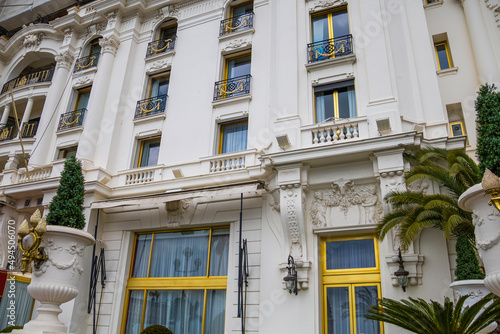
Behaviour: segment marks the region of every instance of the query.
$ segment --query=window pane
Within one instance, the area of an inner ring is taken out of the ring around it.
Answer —
[[[364,315],[368,314],[367,310],[369,307],[377,304],[378,292],[377,286],[355,286],[355,296],[356,318],[357,333],[362,334],[380,334],[380,323],[377,321],[366,319]]]
[[[205,330],[205,334],[224,333],[225,311],[226,290],[208,290],[207,293],[206,319]]]
[[[153,79],[151,95],[150,97],[160,96],[169,94],[168,93],[169,79],[169,77],[162,77],[164,78]]]
[[[245,75],[249,75],[250,74],[251,66],[251,58],[250,56],[246,56],[228,61],[228,68],[227,79],[229,79]]]
[[[80,109],[87,108],[88,102],[90,95],[90,90],[87,91],[78,93],[77,102],[75,109],[76,110]]]
[[[327,320],[327,334],[350,333],[350,317],[349,294],[349,289],[346,285],[346,287],[328,287],[326,295],[327,299],[326,322]]]
[[[316,122],[319,123],[324,121],[327,119],[335,116],[334,112],[334,108],[333,91],[328,91],[324,92],[319,92],[315,94],[316,100]]]
[[[145,142],[143,144],[143,148],[140,163],[140,167],[151,166],[156,165],[158,161],[159,152],[160,146],[160,140],[153,140],[155,141],[151,141]]]
[[[170,39],[176,36],[177,25],[173,27],[165,28],[161,30],[160,35],[160,39]]]
[[[448,60],[448,58],[445,45],[443,44],[439,44],[441,45],[436,45],[436,49],[438,57],[439,65],[440,65],[440,69],[446,69],[450,67]]]
[[[367,268],[376,267],[374,243],[374,239],[362,239],[360,240],[356,240],[334,241],[326,243],[326,266],[327,270],[338,269]]]
[[[138,334],[141,330],[141,321],[142,317],[144,292],[143,290],[136,290],[134,291],[130,291],[128,308],[127,315],[127,321],[125,330],[125,334]]]
[[[253,3],[249,3],[238,6],[235,6],[233,9],[233,17],[249,13],[251,13],[253,9]]]
[[[147,294],[147,299],[145,315],[144,328],[157,324],[162,325],[170,329],[174,334],[199,334],[202,330],[204,290],[149,290]]]
[[[336,37],[344,36],[349,34],[349,30],[348,17],[347,10],[341,10],[343,11],[332,12],[333,34],[334,34],[333,38],[338,38]]]
[[[354,86],[350,86],[348,87],[342,88],[338,90],[338,96],[339,114],[339,118],[347,118],[356,117],[356,104],[355,99]]]
[[[153,246],[153,251],[151,261],[150,277],[182,277],[207,276],[208,243],[209,241],[209,230],[200,230],[198,231],[190,231],[170,233],[158,233],[154,235]]]
[[[313,43],[321,41],[330,39],[329,35],[328,22],[328,16],[329,15],[326,14],[322,15],[316,16],[312,18],[312,28],[313,40],[312,38]]]
[[[210,276],[227,276],[228,262],[229,235],[229,229],[214,229],[212,232],[211,255],[210,258]]]
[[[225,124],[222,129],[223,133],[222,144],[222,148],[221,153],[228,153],[238,151],[246,150],[247,146],[247,142],[248,122],[239,122],[234,124]]]
[[[152,236],[150,233],[145,235],[138,235],[136,239],[136,244],[134,260],[134,264],[132,273],[132,277],[147,277],[148,266],[149,262],[149,258]]]

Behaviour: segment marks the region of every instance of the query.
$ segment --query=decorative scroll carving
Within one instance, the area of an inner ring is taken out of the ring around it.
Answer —
[[[87,27],[87,35],[89,36],[96,35],[100,35],[106,28],[107,24],[103,22],[100,22]]]
[[[63,30],[64,37],[63,44],[65,45],[70,43],[74,32],[74,28],[73,27],[69,27],[64,29]]]
[[[57,67],[61,67],[66,69],[69,70],[71,69],[72,63],[74,59],[73,55],[66,51],[67,52],[60,53],[59,55],[55,56],[55,59],[57,63]]]
[[[171,65],[171,63],[167,60],[158,60],[154,62],[146,69],[147,74],[151,74],[158,71],[169,68]]]
[[[115,25],[117,21],[117,18],[119,14],[119,12],[118,10],[114,10],[107,13],[106,12],[107,24],[107,29],[113,28]]]
[[[107,52],[111,53],[114,55],[116,55],[117,50],[119,46],[120,42],[115,36],[111,36],[107,37],[104,37],[99,40],[99,44],[103,50],[103,54]]]
[[[335,6],[339,6],[347,4],[347,0],[320,0],[315,3],[313,8],[309,10],[311,11],[309,12],[314,12],[316,11],[325,9],[330,8]],[[311,0],[307,0],[309,1]]]
[[[301,186],[298,182],[294,184],[282,185],[281,184],[280,189],[281,217],[285,228],[288,232],[289,252],[295,259],[302,259],[304,256],[303,241],[304,237],[303,233],[303,226],[300,225],[304,222],[303,213],[303,197]]]
[[[83,273],[82,260],[85,246],[78,246],[75,242],[68,248],[57,247],[52,239],[47,239],[45,246],[45,250],[47,254],[48,259],[42,266],[38,271],[35,267],[34,275],[38,277],[45,273],[50,264],[54,266],[58,269],[64,270],[71,269],[71,276],[75,276],[74,275],[77,270],[80,275]],[[74,257],[67,263],[61,263],[54,260],[54,256],[50,256],[54,252],[67,252]]]
[[[238,39],[230,42],[222,49],[223,52],[227,52],[232,51],[236,49],[246,48],[247,47],[251,47],[251,41],[244,39]]]
[[[73,88],[78,88],[92,84],[93,80],[93,76],[86,76],[78,78],[78,80],[73,84]]]

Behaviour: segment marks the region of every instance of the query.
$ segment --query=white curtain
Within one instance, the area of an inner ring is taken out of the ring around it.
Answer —
[[[229,229],[214,229],[212,232],[211,257],[210,258],[210,276],[227,276],[228,267],[229,239]]]
[[[151,244],[152,236],[151,234],[146,234],[144,235],[138,235],[137,237],[135,253],[134,265],[133,270],[132,277],[147,277],[149,258],[150,248]]]
[[[230,124],[224,125],[223,130],[223,134],[222,153],[227,153],[239,151],[246,150],[247,146],[247,140],[248,122],[240,122],[235,124]]]
[[[377,305],[378,291],[377,286],[355,286],[355,296],[356,318],[356,327],[358,333],[371,334],[380,334],[380,323],[377,321],[366,319],[364,315],[368,314],[367,310],[370,306]]]
[[[348,95],[349,115],[350,118],[357,117],[356,103],[354,86],[349,86],[348,89],[347,93]]]
[[[7,317],[10,311],[6,309],[10,306],[11,300],[15,300],[15,312],[15,326],[22,326],[29,321],[31,313],[33,302],[33,298],[29,294],[27,290],[28,283],[17,281],[14,282],[15,290],[12,291],[10,288],[10,280],[7,280],[3,296],[0,303],[0,330],[6,327],[10,326],[9,323],[11,319]],[[12,298],[9,298],[9,294],[13,294]],[[6,277],[9,278],[10,274]]]
[[[320,123],[326,119],[325,100],[326,96],[325,96],[321,93],[317,93],[316,96],[316,123]],[[330,97],[331,99],[331,95],[327,95]]]
[[[207,293],[206,318],[205,329],[205,334],[224,333],[225,313],[226,290],[208,290]]]
[[[349,287],[345,286],[346,287],[331,287],[327,288],[327,322],[328,334],[346,333],[350,333],[350,319],[349,296]]]
[[[374,248],[374,239],[362,239],[360,240],[351,240],[327,242],[326,244],[327,270],[338,269],[363,268],[376,267]]]
[[[126,323],[125,334],[136,334],[140,333],[141,329],[141,325],[143,305],[144,290],[133,290],[135,291],[130,291],[129,300]]]

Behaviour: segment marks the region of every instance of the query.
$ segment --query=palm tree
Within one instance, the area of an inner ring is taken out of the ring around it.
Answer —
[[[449,151],[437,148],[425,148],[418,151],[414,154],[405,154],[405,160],[413,166],[405,175],[406,184],[408,188],[417,181],[428,180],[436,182],[440,185],[441,193],[428,195],[421,192],[409,190],[392,192],[385,197],[386,202],[392,205],[393,211],[384,216],[377,226],[377,237],[382,240],[390,230],[395,229],[402,248],[406,249],[425,227],[440,228],[444,233],[445,237],[464,235],[472,242],[474,241],[474,229],[471,214],[459,208],[458,199],[463,192],[473,185],[481,182],[476,163],[464,152],[460,150]]]
[[[494,322],[500,312],[500,299],[494,300],[494,294],[489,294],[471,306],[469,307],[463,307],[465,301],[469,296],[467,295],[460,297],[455,306],[451,300],[447,297],[445,298],[444,305],[431,300],[429,303],[422,299],[416,299],[410,298],[407,300],[396,301],[388,298],[379,299],[379,304],[372,306],[368,309],[368,313],[365,317],[372,320],[381,321],[395,325],[414,333],[425,334],[475,334],[489,325]],[[485,307],[490,302],[492,303]]]

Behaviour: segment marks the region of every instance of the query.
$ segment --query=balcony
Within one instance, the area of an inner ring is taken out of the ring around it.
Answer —
[[[165,111],[167,95],[158,96],[138,101],[137,104],[135,113],[134,118],[135,119],[141,118],[161,113]]]
[[[251,75],[246,75],[233,78],[227,80],[223,80],[215,83],[214,96],[214,101],[216,101],[227,98],[233,97],[250,93],[250,83]]]
[[[51,82],[54,71],[54,67],[50,69],[33,72],[26,75],[20,76],[5,83],[2,89],[1,94],[5,93],[11,89],[16,89],[14,88],[22,87],[38,83],[47,82]]]
[[[220,29],[219,36],[221,36],[235,32],[251,28],[253,27],[253,17],[254,13],[252,12],[229,18],[221,21],[220,25]]]
[[[0,128],[0,141],[3,141],[10,140],[14,139],[17,134],[17,130],[15,125],[12,125],[8,126],[4,126]]]
[[[347,35],[332,39],[311,43],[307,45],[308,49],[308,62],[312,63],[328,59],[332,59],[338,57],[340,57],[352,54],[352,35]]]
[[[30,121],[26,123],[23,123],[21,133],[22,138],[33,138],[36,133],[38,126],[39,122],[38,120],[36,121]]]
[[[83,125],[84,117],[87,110],[87,109],[83,108],[82,109],[76,110],[71,112],[65,113],[61,115],[58,127],[58,131],[78,127]]]
[[[347,143],[348,142],[360,139],[365,139],[369,138],[368,127],[368,122],[365,116],[351,119],[339,119],[334,122],[320,123],[304,127],[301,130],[304,142],[308,145],[315,146],[319,145]]]
[[[96,53],[89,56],[80,58],[76,60],[74,71],[73,73],[79,72],[86,69],[92,68],[97,66],[99,58],[100,53]]]
[[[149,43],[147,49],[146,58],[158,54],[163,53],[174,50],[176,36],[170,36],[172,37],[162,39],[155,41]]]

